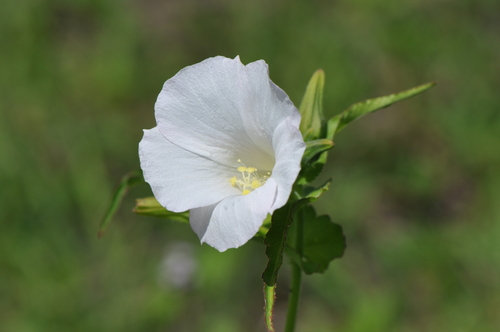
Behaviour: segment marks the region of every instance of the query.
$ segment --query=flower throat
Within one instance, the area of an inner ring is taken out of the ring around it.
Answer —
[[[231,185],[239,189],[242,193],[242,195],[246,195],[257,188],[263,186],[271,174],[269,171],[265,176],[260,176],[257,169],[253,167],[246,167],[239,158],[238,161],[242,166],[237,167],[237,169],[241,174],[240,178],[233,176],[230,180]]]

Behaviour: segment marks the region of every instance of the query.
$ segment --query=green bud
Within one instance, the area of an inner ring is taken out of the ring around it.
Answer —
[[[189,212],[185,212],[177,213],[166,210],[156,199],[155,197],[147,197],[145,198],[136,199],[136,205],[132,212],[134,212],[141,215],[148,216],[164,218],[179,222],[188,223],[189,221]]]
[[[322,128],[324,122],[323,111],[323,93],[325,77],[323,70],[319,69],[314,73],[309,82],[299,108],[302,118],[300,129],[305,141],[308,141],[316,139],[320,137]]]

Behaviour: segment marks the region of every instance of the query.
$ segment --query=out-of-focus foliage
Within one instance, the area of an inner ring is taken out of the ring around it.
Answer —
[[[201,246],[187,225],[138,216],[130,212],[134,205],[133,198],[150,196],[147,186],[133,188],[103,240],[94,236],[114,185],[127,171],[138,168],[137,146],[144,128],[154,127],[153,105],[164,81],[184,67],[214,55],[241,56],[244,63],[263,58],[269,63],[271,77],[298,105],[311,74],[320,67],[325,71],[324,112],[327,119],[355,102],[438,80],[437,88],[358,121],[337,136],[324,177],[333,177],[331,190],[315,203],[319,215],[328,214],[343,227],[348,243],[343,260],[334,260],[326,274],[305,277],[298,331],[500,331],[500,203],[500,97],[500,4],[497,0],[379,1],[261,1],[122,1],[100,0],[85,1],[7,0],[0,11],[0,322],[0,331],[187,331],[264,331],[261,273],[266,263],[263,245],[256,242],[222,254],[206,246]],[[275,311],[276,329],[280,331],[288,279],[282,270]]]

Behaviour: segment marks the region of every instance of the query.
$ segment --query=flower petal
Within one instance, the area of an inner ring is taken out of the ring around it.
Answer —
[[[201,240],[206,232],[214,209],[220,203],[218,202],[211,205],[193,209],[190,210],[189,215],[189,222],[193,230],[198,236]]]
[[[300,114],[295,114],[284,120],[275,130],[273,138],[273,146],[276,156],[276,163],[272,172],[271,179],[275,179],[278,185],[277,196],[271,211],[273,211],[285,205],[290,195],[294,183],[301,168],[301,160],[306,146],[303,140],[302,135],[298,128],[300,121]]]
[[[244,244],[256,234],[263,221],[270,212],[275,198],[277,186],[276,181],[269,179],[264,186],[258,188],[247,195],[233,195],[226,198],[217,205],[198,209],[194,209],[190,211],[190,222],[194,231],[197,233],[202,243],[206,243],[222,252],[230,248],[236,248]],[[206,218],[210,218],[208,222]]]
[[[149,183],[156,198],[166,209],[175,212],[181,212],[190,209],[214,204],[229,195],[240,194],[239,190],[230,185],[230,179],[234,174],[234,169],[217,163],[185,150],[172,143],[163,136],[156,127],[144,132],[144,136],[139,145],[140,160],[145,180]]]
[[[274,132],[279,124],[288,117],[293,116],[298,116],[300,123],[300,115],[298,111],[284,91],[271,81],[268,74],[268,66],[262,59],[248,64],[244,68],[244,75],[240,75],[241,85],[245,92],[241,97],[243,101],[241,108],[241,116],[248,135],[258,146],[267,146],[268,149],[274,150],[272,143]]]
[[[237,159],[261,170],[270,171],[274,164],[274,156],[272,144],[272,137],[276,127],[293,112],[298,112],[284,92],[270,81],[267,66],[263,60],[244,66],[238,58],[232,59],[221,57],[214,57],[183,69],[166,82],[155,105],[155,114],[159,129],[164,136],[177,145],[195,153],[229,166],[238,167]]]

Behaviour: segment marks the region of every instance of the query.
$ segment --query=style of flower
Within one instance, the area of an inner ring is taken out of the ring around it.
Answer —
[[[243,65],[238,57],[231,59],[218,56],[184,68],[165,83],[155,105],[156,127],[144,131],[144,136],[139,145],[140,160],[145,180],[149,183],[156,198],[166,209],[175,212],[190,211],[190,224],[202,243],[206,243],[220,251],[238,247],[244,244],[256,234],[267,215],[286,204],[299,171],[305,144],[299,130],[300,114],[286,94],[269,79],[267,64],[262,60]]]

